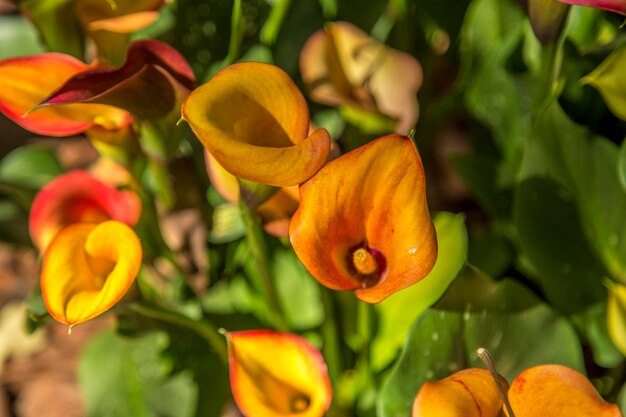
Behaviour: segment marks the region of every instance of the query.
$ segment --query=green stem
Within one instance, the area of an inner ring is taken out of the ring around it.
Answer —
[[[335,319],[335,309],[331,291],[325,288],[321,288],[321,296],[325,315],[325,319],[322,325],[323,345],[323,354],[328,367],[328,371],[332,383],[336,382],[342,368],[341,365],[341,359],[338,342],[339,335]]]
[[[177,325],[193,331],[205,340],[211,347],[224,364],[228,367],[228,355],[224,337],[220,334],[216,328],[206,321],[200,321],[191,319],[176,312],[171,311],[158,307],[135,303],[130,305],[129,309],[145,317]]]
[[[357,305],[357,332],[361,343],[359,355],[360,359],[366,363],[369,363],[369,348],[372,335],[371,333],[372,315],[372,306],[365,302],[359,301]]]
[[[272,314],[274,323],[277,329],[282,331],[286,331],[287,327],[284,321],[277,295],[274,288],[271,277],[266,243],[261,226],[255,211],[246,205],[242,197],[239,204],[245,226],[247,240],[257,265],[261,282],[258,286],[262,288]]]

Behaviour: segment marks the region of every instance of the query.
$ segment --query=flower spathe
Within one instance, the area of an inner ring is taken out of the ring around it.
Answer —
[[[297,185],[305,181],[318,171],[325,162],[330,150],[331,139],[326,129],[318,129],[309,135],[309,112],[304,98],[288,75],[281,69],[273,65],[253,62],[245,62],[231,65],[222,70],[206,83],[192,92],[184,103],[182,110],[183,117],[210,154],[231,174],[242,179],[280,187]]]
[[[138,221],[141,210],[141,204],[137,195],[129,191],[120,191],[97,180],[86,171],[76,170],[62,175],[47,184],[37,195],[32,206],[29,221],[30,234],[33,241],[41,252],[45,252],[50,242],[59,231],[65,227],[75,223],[97,223],[108,220],[116,220],[131,226]]]
[[[281,416],[322,417],[330,406],[332,391],[325,363],[321,354],[300,336],[268,330],[232,332],[228,334],[228,344],[231,388],[236,402],[242,414],[248,417],[270,417]]]
[[[414,126],[418,119],[419,109],[416,95],[422,83],[423,74],[419,62],[409,54],[393,49],[375,40],[353,24],[345,22],[328,23],[325,28],[314,33],[303,47],[300,58],[300,69],[304,83],[308,87],[311,99],[317,102],[333,106],[348,106],[368,112],[381,114],[396,120],[395,132],[406,133]]]
[[[617,405],[608,403],[602,399],[588,379],[578,372],[565,366],[549,364],[536,366],[525,370],[516,377],[508,390],[507,396],[515,417],[623,417]],[[456,373],[439,381],[424,383],[414,401],[412,417],[503,417],[508,414],[503,404],[502,396],[489,372],[483,369],[471,368]],[[500,375],[503,387],[508,386]]]
[[[0,61],[0,111],[12,120],[29,131],[42,135],[59,137],[75,135],[97,127],[114,130],[128,127],[132,121],[130,114],[122,109],[100,104],[67,104],[34,109],[43,99],[75,75],[91,69],[88,65],[68,55],[57,53],[46,53],[33,56],[13,58]]]
[[[59,232],[52,241],[45,255],[41,278],[41,290],[46,307],[54,319],[71,327],[95,317],[108,310],[124,296],[136,278],[142,262],[142,248],[139,240],[131,228],[124,224],[116,221],[107,221],[99,224],[78,223],[68,226]]]
[[[301,203],[290,224],[290,239],[297,256],[313,276],[324,285],[335,290],[353,290],[360,300],[372,303],[380,302],[388,296],[419,281],[431,271],[437,256],[437,242],[434,227],[428,210],[425,192],[425,178],[420,158],[411,139],[400,135],[387,135],[350,152],[327,164],[312,178],[300,187]]]
[[[585,6],[603,9],[623,14],[626,14],[626,0],[558,0],[559,2],[575,5]]]

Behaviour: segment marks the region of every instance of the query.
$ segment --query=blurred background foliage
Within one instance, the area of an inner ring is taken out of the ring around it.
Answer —
[[[537,40],[527,14],[528,2],[505,0],[201,0],[176,0],[162,7],[158,21],[131,37],[161,39],[185,55],[201,83],[227,65],[243,59],[273,63],[287,71],[304,92],[297,64],[304,42],[329,21],[349,21],[386,44],[415,56],[423,66],[424,80],[418,95],[421,115],[414,134],[426,169],[429,203],[438,233],[439,259],[430,277],[439,284],[427,289],[427,280],[369,308],[374,319],[363,323],[352,294],[333,293],[317,284],[295,257],[287,239],[268,238],[278,295],[289,329],[305,336],[326,355],[335,395],[329,416],[409,417],[411,404],[421,383],[478,364],[473,352],[479,345],[490,349],[499,371],[510,380],[523,369],[539,363],[562,363],[586,373],[606,400],[626,402],[626,289],[626,121],[626,77],[622,69],[626,51],[623,16],[591,8],[571,7],[562,32],[549,42]],[[157,268],[143,268],[138,282],[146,302],[142,308],[118,311],[117,331],[107,330],[92,340],[80,357],[78,377],[89,417],[129,416],[216,417],[232,411],[227,370],[206,343],[199,323],[234,330],[264,327],[270,320],[239,212],[207,183],[200,143],[183,128],[184,139],[170,164],[176,196],[167,218],[184,240],[176,255],[188,254],[184,272],[159,267],[160,247],[148,252]],[[44,184],[69,168],[60,150],[65,140],[34,138],[4,118],[0,122],[0,239],[13,247],[31,247],[26,220],[33,196]],[[49,48],[80,55],[85,47],[70,36],[74,23],[56,19],[63,31],[51,31],[46,44],[17,6],[5,1],[0,19],[0,59],[43,52]],[[348,115],[336,109],[309,102],[313,123],[327,128],[345,153],[381,134],[367,114]],[[28,298],[33,329],[47,323],[37,290]],[[71,20],[62,10],[72,1],[40,0],[43,13],[53,10]],[[197,227],[208,231],[194,244],[191,235]]]

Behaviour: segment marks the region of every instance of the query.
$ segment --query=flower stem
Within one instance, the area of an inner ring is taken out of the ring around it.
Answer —
[[[325,288],[321,288],[321,295],[325,316],[321,331],[323,336],[323,354],[328,367],[328,370],[331,382],[336,382],[341,370],[341,359],[338,342],[338,331],[335,319],[335,308],[331,291]]]
[[[184,316],[176,312],[159,307],[140,303],[134,303],[129,306],[130,310],[145,317],[177,325],[193,331],[207,342],[223,363],[228,367],[228,355],[224,338],[213,325],[205,321],[194,320]]]
[[[510,403],[508,397],[506,388],[503,384],[498,373],[497,372],[493,363],[493,361],[487,349],[481,347],[476,350],[477,356],[481,359],[486,366],[490,372],[494,380],[502,398],[507,411],[509,417],[515,417]]]
[[[258,286],[263,292],[271,311],[274,324],[278,330],[286,331],[287,329],[281,310],[277,295],[274,288],[271,277],[266,243],[261,226],[255,211],[244,203],[244,199],[240,199],[239,207],[242,215],[246,231],[246,236],[252,252],[252,254],[256,261],[261,282]]]

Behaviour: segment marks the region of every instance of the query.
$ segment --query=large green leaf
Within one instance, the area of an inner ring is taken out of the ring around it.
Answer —
[[[79,364],[79,382],[85,398],[89,417],[117,417],[122,416],[145,417],[189,417],[194,416],[197,391],[189,373],[180,373],[172,377],[168,376],[170,366],[160,357],[160,353],[168,344],[168,337],[163,333],[152,333],[140,338],[130,339],[119,336],[112,331],[105,331],[94,339],[84,351]]]
[[[4,157],[0,162],[0,180],[23,187],[36,190],[41,188],[50,181],[63,173],[64,169],[59,161],[53,148],[39,145],[26,145],[16,149]]]
[[[400,359],[383,385],[377,404],[378,417],[410,417],[413,400],[424,381],[440,379],[466,367],[484,367],[474,353],[478,347],[485,347],[491,352],[497,371],[510,381],[523,370],[532,366],[545,363],[554,363],[566,365],[583,372],[584,368],[582,353],[577,335],[568,321],[556,315],[548,306],[539,302],[527,289],[517,282],[508,280],[495,283],[472,268],[457,279],[442,301],[438,304],[441,309],[432,309],[423,314],[412,328]],[[456,297],[449,298],[448,294],[457,293]]]
[[[44,51],[39,41],[35,30],[25,17],[21,16],[0,16],[0,59],[3,59],[20,56],[33,55]]]
[[[375,369],[380,369],[390,363],[397,354],[401,347],[406,335],[415,319],[440,298],[465,263],[467,254],[467,234],[463,216],[442,212],[435,217],[434,222],[437,231],[438,247],[438,258],[434,267],[428,276],[418,283],[404,290],[397,292],[375,306],[379,316],[379,330],[372,344],[372,364]]]

